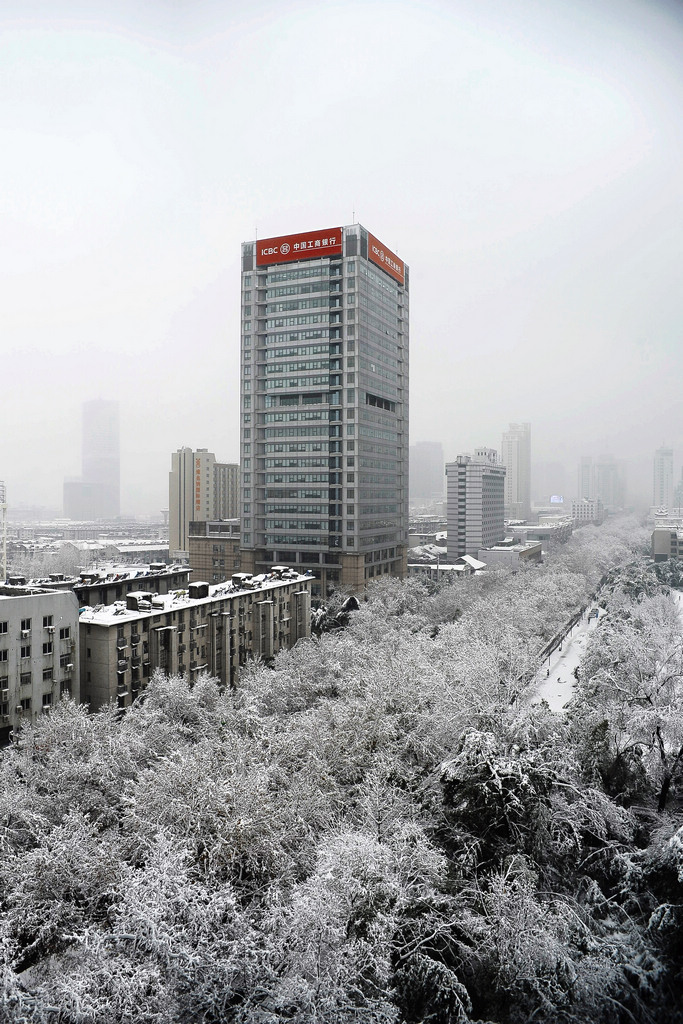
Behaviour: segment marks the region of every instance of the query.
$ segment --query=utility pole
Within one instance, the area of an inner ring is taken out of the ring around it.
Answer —
[[[7,579],[7,517],[6,486],[4,481],[0,481],[0,510],[2,533],[2,583],[5,583]]]

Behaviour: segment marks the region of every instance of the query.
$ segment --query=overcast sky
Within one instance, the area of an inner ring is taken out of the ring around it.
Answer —
[[[10,501],[60,506],[63,477],[80,473],[80,404],[87,398],[119,398],[122,412],[122,509],[140,514],[166,506],[170,453],[181,445],[208,447],[221,460],[238,461],[239,247],[247,239],[360,221],[407,262],[411,270],[410,441],[441,440],[449,458],[480,443],[499,448],[501,433],[512,420],[530,420],[534,460],[563,460],[572,474],[578,455],[609,452],[647,467],[662,441],[674,445],[677,471],[683,454],[682,384],[683,380],[683,5],[652,0],[496,0],[317,2],[78,2],[5,0],[0,11],[0,101],[1,317],[0,478],[7,481]]]

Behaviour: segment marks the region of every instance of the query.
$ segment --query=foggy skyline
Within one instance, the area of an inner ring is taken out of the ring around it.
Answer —
[[[1,270],[3,319],[0,478],[6,481],[10,501],[60,506],[62,481],[80,470],[80,405],[97,397],[121,403],[121,512],[149,513],[167,505],[171,453],[182,446],[206,447],[224,462],[239,458],[239,255],[243,240],[361,221],[411,267],[410,442],[440,441],[447,461],[481,443],[497,448],[509,422],[531,422],[533,462],[561,462],[573,488],[579,456],[609,453],[640,466],[644,497],[651,488],[653,452],[663,443],[674,448],[674,480],[679,480],[683,443],[678,391],[682,362],[679,268],[683,220],[682,11],[676,3],[456,0],[450,3],[308,3],[81,4],[56,2],[2,5],[0,55],[4,156],[0,171],[4,241]]]

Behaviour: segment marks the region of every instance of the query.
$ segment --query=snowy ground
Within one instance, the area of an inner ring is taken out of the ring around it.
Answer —
[[[590,608],[563,642],[543,663],[530,690],[529,702],[535,704],[545,700],[553,711],[561,711],[573,696],[575,682],[574,671],[579,665],[585,649],[588,633],[596,628],[598,620],[593,616],[589,621],[586,616],[595,609]],[[600,616],[605,614],[603,609],[599,609]]]

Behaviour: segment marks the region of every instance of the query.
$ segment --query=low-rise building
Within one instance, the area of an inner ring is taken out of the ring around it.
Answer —
[[[539,517],[539,522],[535,525],[528,524],[512,526],[508,523],[509,533],[514,539],[525,543],[529,541],[539,541],[547,548],[550,544],[565,542],[573,535],[573,520],[569,517]]]
[[[78,601],[73,591],[55,592],[37,588],[22,588],[0,586],[0,745],[8,744],[12,730],[22,724],[30,723],[53,707],[63,695],[69,694],[79,701],[79,667],[76,647],[78,636]]]
[[[478,558],[489,566],[498,564],[516,566],[522,563],[540,563],[542,559],[542,544],[538,542],[521,543],[506,539],[504,543],[484,549],[479,549]]]
[[[604,521],[605,515],[605,511],[603,503],[600,498],[584,498],[572,501],[572,506],[571,517],[575,524],[579,525],[585,525],[591,523],[598,525]]]
[[[652,531],[651,542],[651,555],[655,562],[659,562],[664,561],[670,558],[683,558],[683,530],[673,527],[657,527]]]
[[[107,607],[84,609],[80,618],[81,700],[95,710],[115,700],[120,708],[128,707],[144,688],[150,676],[158,669],[168,674],[187,674],[192,682],[204,671],[219,679],[223,686],[235,686],[241,666],[250,658],[272,659],[280,649],[294,646],[297,641],[310,636],[311,578],[283,567],[274,567],[271,573],[255,576],[243,573],[234,574],[231,581],[214,586],[204,582],[189,583],[187,589],[166,594],[137,591]]]
[[[230,579],[234,573],[240,570],[240,518],[219,521],[201,521],[189,523],[189,562],[191,571],[190,582],[206,580],[212,583],[219,583]]]

